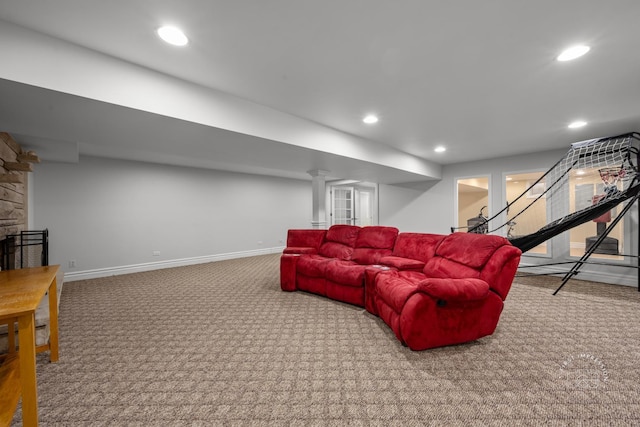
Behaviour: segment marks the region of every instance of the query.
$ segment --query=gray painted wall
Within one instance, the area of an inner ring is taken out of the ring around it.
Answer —
[[[88,157],[82,157],[78,164],[46,162],[38,165],[32,177],[33,229],[49,228],[50,234],[50,259],[52,264],[60,264],[68,278],[79,272],[84,272],[81,278],[108,274],[119,268],[124,272],[148,269],[174,265],[176,260],[203,261],[231,257],[240,253],[253,254],[279,251],[285,245],[287,229],[292,228],[306,228],[310,226],[311,207],[310,182],[290,179]],[[69,268],[69,260],[75,260],[76,268]],[[160,256],[153,256],[154,251],[160,251]]]
[[[77,164],[47,162],[37,165],[30,182],[32,229],[48,228],[50,232],[51,263],[60,264],[68,280],[93,277],[280,251],[286,241],[286,231],[291,228],[311,228],[311,182],[307,181],[89,157],[82,157]],[[447,166],[443,168],[443,179],[422,190],[386,185],[379,185],[379,224],[397,226],[401,231],[447,233],[455,222],[455,183],[457,178],[490,175],[490,215],[504,207],[503,176],[509,173],[548,169],[564,154],[565,149],[547,152]],[[637,274],[633,268],[590,266],[583,269],[580,278],[635,286]],[[522,264],[539,264],[569,260],[562,236],[553,240],[553,256],[547,259],[525,254]],[[637,211],[633,211],[631,229],[638,230]],[[632,232],[632,248],[637,248],[637,236]],[[76,268],[69,268],[70,260],[75,260]]]

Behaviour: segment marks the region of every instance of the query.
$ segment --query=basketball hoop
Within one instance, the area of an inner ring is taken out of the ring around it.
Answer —
[[[606,187],[612,186],[616,186],[617,182],[625,177],[626,171],[622,165],[618,168],[603,168],[598,170],[601,178]]]
[[[618,168],[603,168],[598,170],[601,178],[604,184],[604,194],[600,196],[600,200],[606,197],[612,196],[619,192],[617,185],[618,181],[622,179],[626,176],[626,171],[622,165]]]

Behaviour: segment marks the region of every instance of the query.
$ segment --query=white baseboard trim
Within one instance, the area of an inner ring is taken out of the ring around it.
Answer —
[[[626,274],[622,273],[620,274],[604,271],[600,271],[596,272],[587,270],[585,265],[573,279],[620,285],[638,287],[638,272],[634,266],[623,266],[617,267],[622,271],[626,271]],[[550,274],[552,273],[558,277],[562,277],[575,265],[572,263],[561,266],[546,266],[542,265],[538,267],[533,264],[521,263],[519,273],[544,274]]]
[[[282,247],[266,248],[262,249],[238,252],[211,255],[170,260],[130,265],[104,268],[74,272],[66,272],[64,275],[64,281],[69,282],[73,281],[91,279],[127,274],[169,268],[199,264],[248,257],[278,253],[282,253],[284,246]]]

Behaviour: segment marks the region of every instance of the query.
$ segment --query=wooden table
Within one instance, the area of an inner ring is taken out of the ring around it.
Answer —
[[[19,340],[18,361],[20,383],[21,387],[16,390],[3,390],[3,394],[22,393],[22,413],[24,426],[37,426],[38,420],[36,371],[35,318],[35,311],[43,297],[48,292],[50,337],[49,344],[38,348],[38,350],[50,350],[50,362],[56,362],[59,356],[58,343],[57,285],[56,278],[59,265],[14,270],[0,271],[0,323],[17,319]],[[8,408],[0,408],[0,412],[4,412]],[[8,409],[13,414],[14,408]]]

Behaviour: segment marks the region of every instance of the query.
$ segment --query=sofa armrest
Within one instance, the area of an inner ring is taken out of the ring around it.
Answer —
[[[296,271],[297,263],[300,257],[300,254],[283,254],[280,259],[280,271],[281,289],[284,291],[297,291],[297,286]]]
[[[291,254],[295,255],[295,254],[299,255],[304,254],[317,254],[317,249],[312,247],[287,247],[283,250],[283,254]]]
[[[385,256],[380,258],[379,263],[387,266],[395,268],[399,270],[414,270],[419,271],[423,269],[425,265],[425,263],[421,261],[409,258],[400,257],[394,256]]]
[[[284,253],[293,254],[313,254],[317,253],[326,233],[326,230],[314,229],[289,229],[287,235],[287,244]]]
[[[438,300],[442,300],[448,302],[456,302],[480,300],[485,299],[489,292],[489,285],[483,280],[474,278],[456,279],[429,278],[418,283],[418,289],[423,292]]]
[[[378,264],[373,264],[375,265],[370,265],[365,268],[365,308],[370,314],[378,315],[377,309],[375,305],[376,289],[375,284],[377,276],[381,273],[392,271],[391,267],[386,266]]]

